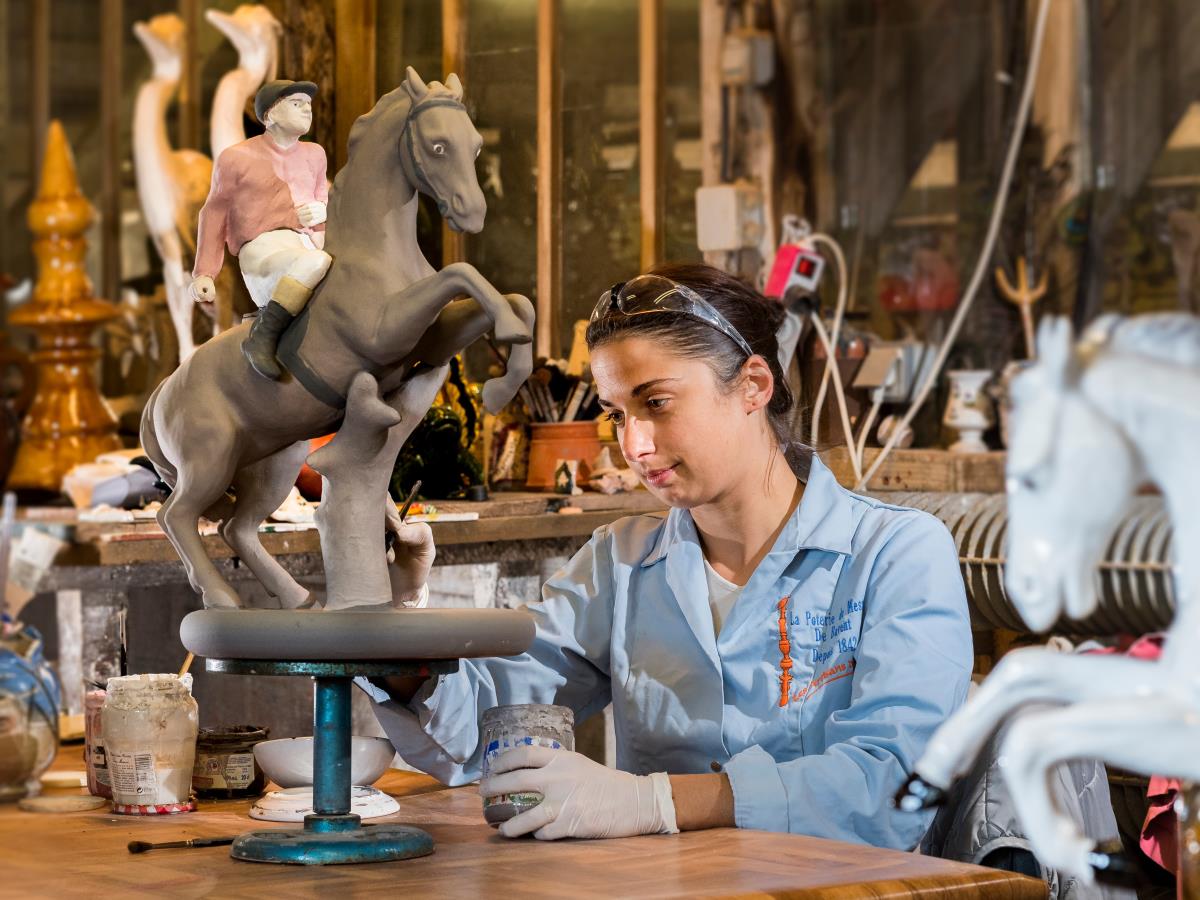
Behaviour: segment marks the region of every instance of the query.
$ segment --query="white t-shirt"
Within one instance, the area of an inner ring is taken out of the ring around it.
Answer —
[[[744,588],[729,581],[717,573],[705,558],[704,563],[709,595],[709,604],[713,618],[715,634],[720,635],[723,624]]]

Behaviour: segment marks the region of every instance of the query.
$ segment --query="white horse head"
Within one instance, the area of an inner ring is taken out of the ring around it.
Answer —
[[[1008,517],[1005,585],[1026,625],[1040,632],[1052,627],[1063,613],[1078,620],[1090,614],[1096,607],[1096,570],[1106,553],[1113,531],[1141,479],[1141,459],[1123,430],[1081,390],[1081,376],[1090,359],[1075,347],[1069,319],[1046,317],[1038,330],[1037,363],[1014,379],[1007,470]]]

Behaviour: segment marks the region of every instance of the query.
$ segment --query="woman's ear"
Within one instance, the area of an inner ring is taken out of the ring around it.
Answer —
[[[741,391],[744,411],[748,414],[767,407],[774,393],[774,379],[768,364],[760,355],[754,355],[743,364]]]

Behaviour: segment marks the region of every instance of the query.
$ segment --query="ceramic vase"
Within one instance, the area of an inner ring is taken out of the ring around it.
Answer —
[[[993,374],[990,370],[955,370],[947,373],[951,388],[950,396],[942,423],[958,432],[958,440],[948,448],[952,453],[983,453],[989,449],[982,439],[983,434],[994,422],[992,402],[986,390]]]

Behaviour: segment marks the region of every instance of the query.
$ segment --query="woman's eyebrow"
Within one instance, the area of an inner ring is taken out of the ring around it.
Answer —
[[[678,381],[682,379],[676,377],[664,377],[645,382],[632,389],[631,396],[635,398],[646,391],[658,385],[668,382]]]

